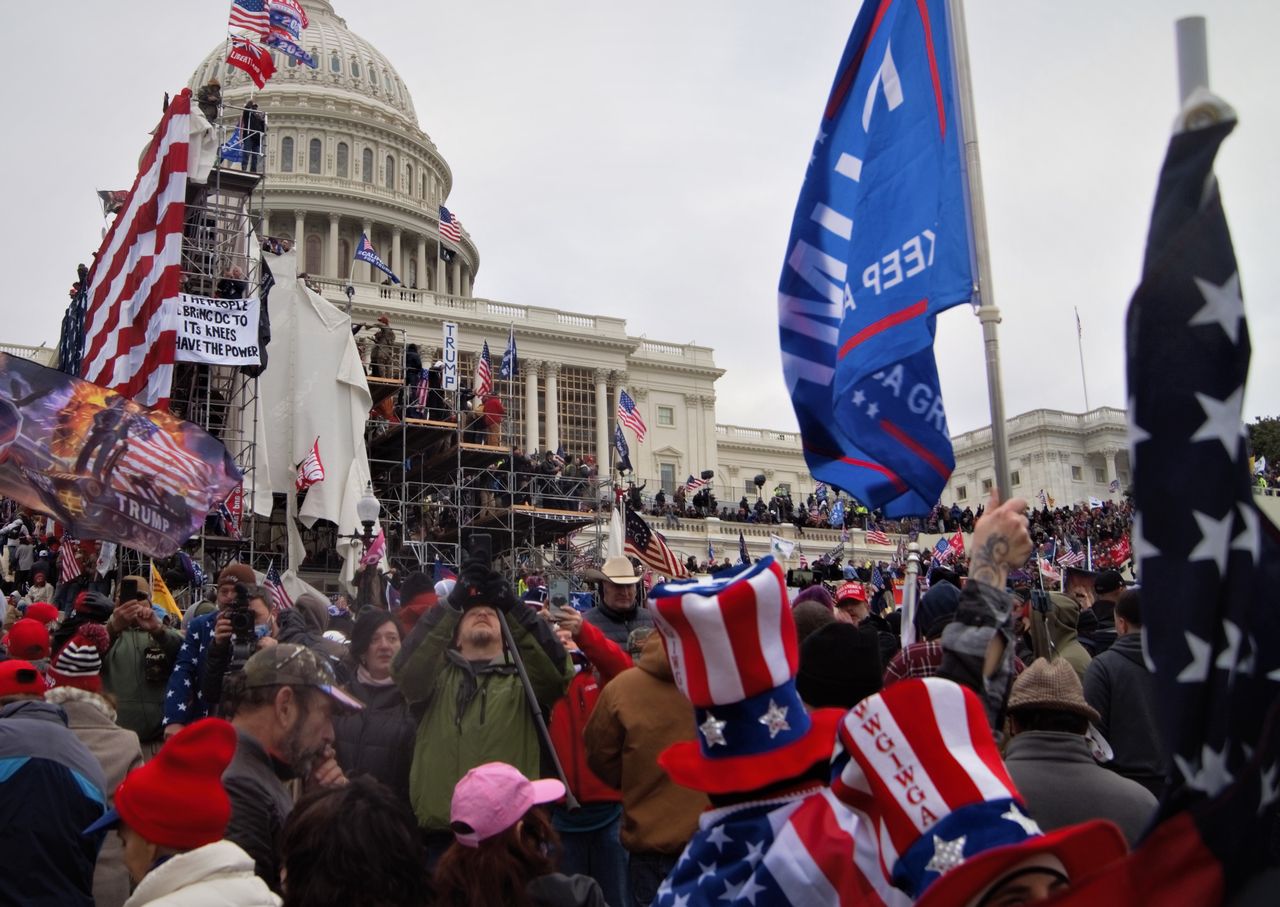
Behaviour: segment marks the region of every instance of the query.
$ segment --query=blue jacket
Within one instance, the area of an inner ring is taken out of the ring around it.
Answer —
[[[210,715],[210,709],[205,703],[201,687],[206,668],[208,650],[212,641],[214,628],[219,612],[214,611],[193,620],[190,624],[178,653],[176,662],[169,680],[164,703],[163,726],[172,723],[187,725]]]
[[[95,863],[105,832],[86,837],[81,833],[107,810],[105,777],[99,762],[68,728],[62,708],[42,700],[16,701],[0,709],[0,852],[9,871],[0,872],[0,903],[50,907],[93,907],[92,883]]]

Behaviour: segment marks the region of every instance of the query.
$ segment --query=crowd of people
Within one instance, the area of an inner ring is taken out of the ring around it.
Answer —
[[[1006,504],[979,518],[967,569],[933,568],[909,629],[894,603],[892,570],[817,570],[790,578],[768,557],[686,585],[651,584],[631,559],[612,556],[579,577],[594,594],[570,603],[536,574],[502,575],[478,549],[453,580],[413,573],[401,580],[398,608],[346,607],[306,592],[284,607],[247,564],[228,562],[180,622],[152,603],[149,578],[96,575],[96,562],[60,569],[58,545],[25,550],[44,525],[21,511],[18,553],[5,552],[6,588],[25,584],[27,597],[6,613],[0,681],[0,757],[23,767],[0,779],[0,845],[12,870],[0,875],[0,902],[40,905],[140,904],[605,905],[786,904],[803,887],[810,903],[1018,904],[1036,900],[1123,861],[1150,824],[1169,772],[1142,646],[1142,596],[1112,571],[1038,609],[1028,588],[1006,591],[1010,574],[1030,557],[1039,527],[1071,533],[1078,525],[1073,509],[1026,517]],[[935,821],[893,815],[902,802],[879,756],[886,742],[867,728],[890,715],[920,764],[956,788],[924,796]],[[939,748],[930,743],[943,714],[969,722],[965,742]],[[946,852],[932,829],[960,826],[963,813],[971,844]],[[859,830],[880,823],[893,840],[873,847]],[[959,781],[977,765],[996,767],[995,782]],[[1095,519],[1101,532],[1127,515],[1120,507]],[[957,873],[966,860],[989,869]]]

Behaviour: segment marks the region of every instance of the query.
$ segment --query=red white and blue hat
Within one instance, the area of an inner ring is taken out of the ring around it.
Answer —
[[[1059,860],[1069,879],[1076,879],[1127,853],[1125,838],[1114,824],[1100,820],[1064,827],[1045,835],[1030,817],[994,743],[983,706],[972,690],[937,677],[902,681],[858,703],[841,721],[832,793],[876,822],[883,863],[890,868],[893,883],[915,900],[917,906],[963,904],[1029,858],[1043,854]]]
[[[782,571],[771,556],[706,581],[673,582],[656,586],[647,600],[663,639],[675,682],[694,707],[698,739],[669,746],[657,760],[677,784],[709,793],[746,792],[793,777],[831,756],[841,709],[822,709],[808,714],[796,690],[794,679],[798,664],[798,643]]]

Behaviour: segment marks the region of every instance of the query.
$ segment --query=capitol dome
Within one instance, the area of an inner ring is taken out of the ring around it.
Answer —
[[[297,240],[303,269],[314,277],[343,283],[380,282],[383,275],[351,260],[361,233],[367,234],[381,258],[410,286],[458,296],[468,296],[479,264],[478,250],[465,232],[460,243],[439,239],[439,207],[446,204],[452,185],[452,171],[428,135],[421,129],[408,87],[394,67],[370,42],[352,32],[327,0],[301,0],[310,21],[300,42],[319,64],[314,70],[272,50],[276,72],[260,91],[243,71],[226,65],[227,43],[219,43],[196,69],[188,83],[194,92],[216,77],[221,84],[228,127],[249,98],[255,99],[269,122],[264,146],[267,234]]]

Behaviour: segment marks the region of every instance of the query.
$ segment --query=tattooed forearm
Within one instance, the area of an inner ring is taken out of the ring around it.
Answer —
[[[1006,560],[1010,550],[1010,540],[1004,535],[993,533],[977,549],[972,556],[969,573],[970,578],[998,589],[1004,589],[1007,576]]]

